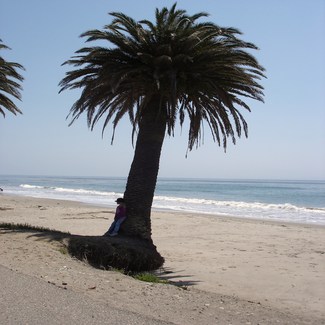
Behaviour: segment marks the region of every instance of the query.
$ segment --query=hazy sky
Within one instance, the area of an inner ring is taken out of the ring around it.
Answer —
[[[204,145],[186,156],[188,129],[177,127],[174,138],[166,138],[163,149],[159,177],[184,177],[266,179],[325,179],[325,0],[319,0],[218,0],[180,0],[177,7],[187,10],[190,15],[204,10],[210,14],[208,20],[224,27],[229,26],[238,28],[243,32],[242,39],[255,43],[261,49],[253,54],[266,69],[267,79],[262,81],[265,91],[265,103],[251,102],[252,113],[244,113],[249,125],[249,137],[240,139],[234,147],[230,142],[226,153],[212,141],[209,129],[205,127]],[[118,126],[113,147],[111,143],[111,127],[101,138],[101,123],[92,133],[88,130],[85,120],[81,118],[70,128],[66,117],[72,104],[78,97],[79,91],[66,91],[60,95],[58,84],[70,67],[60,65],[72,56],[74,52],[84,46],[84,40],[78,36],[87,30],[101,28],[112,20],[107,12],[122,11],[137,20],[154,18],[155,7],[172,6],[173,1],[117,0],[58,0],[54,1],[34,0],[0,0],[0,37],[7,46],[11,47],[12,51],[1,51],[1,55],[7,60],[18,62],[25,67],[22,100],[18,105],[24,115],[15,116],[8,112],[5,119],[0,116],[0,174],[90,176],[127,176],[133,157],[133,149],[131,143],[131,127],[127,117]]]

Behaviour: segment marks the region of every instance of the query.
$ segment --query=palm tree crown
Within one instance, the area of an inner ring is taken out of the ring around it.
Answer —
[[[64,63],[74,66],[74,70],[67,73],[65,78],[60,82],[61,90],[79,88],[83,89],[82,93],[71,109],[72,123],[83,113],[87,114],[88,124],[91,129],[102,117],[104,118],[103,131],[111,120],[114,129],[122,117],[127,113],[133,126],[133,136],[142,118],[148,109],[154,109],[157,115],[164,114],[168,134],[173,135],[177,118],[182,126],[187,115],[190,121],[188,146],[190,150],[201,141],[204,121],[209,125],[214,141],[226,148],[228,137],[235,143],[236,134],[239,138],[243,131],[247,137],[247,125],[238,108],[249,110],[249,106],[240,98],[244,97],[263,101],[263,87],[257,82],[263,75],[264,69],[247,50],[258,49],[255,45],[240,40],[237,35],[241,34],[236,28],[222,28],[211,22],[199,23],[197,19],[208,16],[203,12],[190,16],[183,10],[177,10],[175,4],[169,9],[156,10],[156,20],[155,24],[147,20],[136,21],[122,13],[111,13],[113,21],[102,30],[92,30],[80,35],[87,38],[87,42],[94,41],[108,41],[109,47],[85,47],[76,52],[77,55]],[[148,105],[156,97],[158,106]]]
[[[100,119],[104,118],[103,131],[111,121],[114,129],[124,115],[128,115],[133,126],[133,136],[137,134],[134,156],[129,173],[124,194],[128,217],[121,229],[125,235],[151,241],[151,210],[158,173],[162,146],[166,134],[173,135],[177,120],[182,126],[187,116],[189,120],[189,130],[188,149],[190,150],[202,140],[204,123],[209,126],[214,141],[226,148],[228,137],[233,141],[243,133],[247,136],[247,125],[238,108],[250,109],[241,97],[263,101],[263,87],[257,82],[263,75],[264,70],[247,50],[257,49],[255,45],[243,41],[235,36],[241,33],[235,28],[222,28],[210,22],[199,24],[198,19],[208,16],[205,12],[190,16],[183,10],[178,10],[174,4],[170,9],[156,10],[156,23],[144,20],[138,22],[122,13],[111,13],[113,21],[102,30],[92,30],[80,35],[87,38],[87,42],[95,41],[108,42],[109,47],[100,46],[83,48],[76,52],[76,56],[65,62],[74,67],[60,83],[61,90],[82,88],[81,96],[71,107],[72,124],[83,113],[87,114],[88,125],[92,129]]]
[[[13,62],[9,62],[5,60],[0,55],[0,113],[5,116],[4,108],[9,111],[16,115],[18,113],[22,113],[14,103],[7,95],[9,95],[15,98],[20,100],[21,98],[20,90],[22,89],[21,85],[17,82],[23,81],[23,77],[17,72],[17,68],[24,70],[23,66],[17,63]],[[4,49],[8,49],[10,48],[3,44],[0,38],[0,50]]]

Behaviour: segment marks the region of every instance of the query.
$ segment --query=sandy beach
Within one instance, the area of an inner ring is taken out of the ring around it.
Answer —
[[[325,227],[318,226],[221,217],[217,216],[153,211],[152,216],[152,237],[159,251],[165,258],[166,262],[159,274],[178,285],[153,284],[142,282],[116,272],[94,269],[87,264],[62,253],[62,244],[40,235],[36,232],[22,232],[0,229],[0,265],[20,273],[43,279],[49,286],[53,285],[84,294],[91,299],[125,310],[134,312],[176,324],[325,324]],[[42,226],[79,235],[101,236],[107,229],[114,216],[113,209],[91,206],[75,202],[11,196],[0,194],[0,222],[25,223],[36,226]]]

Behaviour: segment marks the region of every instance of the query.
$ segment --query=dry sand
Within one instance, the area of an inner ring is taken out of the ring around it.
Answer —
[[[60,244],[36,232],[19,232],[0,229],[0,264],[17,272],[44,279],[48,284],[83,293],[91,299],[103,301],[109,306],[113,306],[177,324],[187,325],[208,324],[325,324],[325,227],[319,226],[290,224],[192,214],[153,211],[152,216],[152,227],[154,243],[166,260],[161,276],[181,286],[145,283],[116,272],[95,269],[60,252]],[[106,231],[114,216],[114,210],[90,206],[74,202],[9,196],[2,194],[0,198],[0,222],[26,223],[37,226],[43,226],[80,235],[101,235]]]

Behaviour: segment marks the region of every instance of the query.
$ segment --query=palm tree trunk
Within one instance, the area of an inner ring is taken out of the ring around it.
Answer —
[[[122,232],[127,235],[139,237],[143,239],[151,241],[151,208],[155,190],[159,167],[160,156],[166,129],[166,119],[165,112],[157,113],[157,108],[159,101],[152,99],[151,104],[147,106],[147,112],[143,116],[139,124],[139,131],[136,144],[134,157],[129,174],[125,191],[124,196],[127,208],[127,219],[122,226]]]

